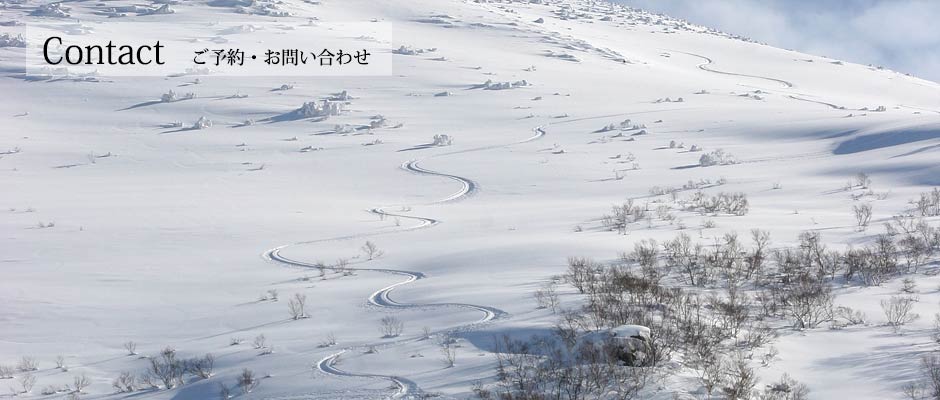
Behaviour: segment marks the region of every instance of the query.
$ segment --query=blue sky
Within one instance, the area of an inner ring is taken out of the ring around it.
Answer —
[[[748,37],[779,47],[865,64],[879,65],[935,81],[940,81],[940,0],[613,0],[622,4],[666,14],[692,22]]]

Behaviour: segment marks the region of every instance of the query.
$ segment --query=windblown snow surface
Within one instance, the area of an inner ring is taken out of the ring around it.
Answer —
[[[171,33],[176,19],[205,20],[206,38],[219,34],[218,22],[275,23],[286,30],[311,21],[379,21],[393,24],[393,48],[436,49],[422,54],[394,54],[394,74],[382,77],[102,77],[95,79],[63,75],[37,81],[18,72],[7,48],[0,48],[0,365],[16,366],[24,356],[38,361],[35,388],[21,397],[66,398],[67,391],[42,397],[43,387],[61,388],[84,373],[91,381],[81,398],[218,399],[219,382],[232,387],[244,367],[255,371],[262,383],[243,399],[308,399],[416,397],[470,398],[474,383],[491,384],[496,376],[494,337],[548,335],[559,316],[537,306],[532,293],[567,268],[567,257],[582,256],[613,264],[640,239],[670,240],[683,230],[705,245],[735,230],[747,244],[752,227],[770,231],[774,246],[792,246],[802,231],[818,231],[833,250],[872,242],[886,221],[910,208],[910,200],[940,183],[940,85],[887,70],[774,48],[653,14],[594,1],[487,2],[426,0],[285,1],[276,6],[290,16],[237,13],[234,7],[199,0],[170,5],[174,14],[128,13],[121,21],[158,21]],[[787,372],[820,399],[901,399],[904,386],[921,378],[920,357],[937,350],[930,333],[940,294],[933,259],[913,274],[919,299],[913,310],[922,316],[896,333],[886,323],[878,302],[900,292],[902,276],[875,286],[835,282],[835,305],[865,311],[870,323],[842,328],[794,329],[786,317],[767,320],[779,336],[752,354],[762,387]],[[599,220],[615,203],[670,204],[669,196],[650,195],[651,187],[676,187],[704,180],[723,183],[704,192],[746,192],[751,206],[747,216],[709,215],[675,209],[675,220],[652,219],[631,225],[626,236],[604,228]],[[176,387],[117,394],[111,383],[123,370],[137,374],[167,345],[183,356],[216,355],[214,375]],[[699,373],[674,354],[667,379],[645,388],[641,399],[705,398]],[[306,103],[345,92],[354,97],[331,118],[281,118]],[[108,9],[136,2],[64,2],[76,24],[108,24]],[[0,21],[42,25],[54,18],[35,13],[40,1],[8,1],[0,11]],[[450,334],[457,338],[456,364],[444,365],[435,338]],[[737,159],[735,164],[699,167],[700,155],[720,148]],[[564,283],[558,286],[562,308],[579,309],[586,298]],[[306,319],[291,320],[286,303],[296,292],[307,295]],[[872,203],[874,213],[869,230],[857,230],[852,206]],[[405,322],[401,336],[384,339],[378,327],[386,315]],[[872,193],[844,187],[859,171],[870,175]],[[159,102],[167,91],[196,93],[193,99]],[[369,260],[359,248],[369,240],[385,254]],[[331,265],[347,258],[346,274],[328,268],[321,279],[317,264]],[[263,334],[271,351],[256,350],[251,341]],[[768,364],[758,361],[771,345],[779,352]],[[202,116],[212,121],[212,127],[187,130]],[[23,372],[0,383],[18,390]],[[278,301],[258,299],[272,288],[280,294]],[[439,147],[435,134],[453,139],[453,145]],[[121,346],[136,341],[136,357]],[[55,367],[60,354],[69,370]]]

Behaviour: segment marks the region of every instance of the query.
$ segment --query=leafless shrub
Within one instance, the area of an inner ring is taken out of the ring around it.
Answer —
[[[18,380],[22,389],[22,393],[27,393],[31,392],[37,380],[35,376],[31,373],[25,373]]]
[[[741,354],[737,354],[727,362],[726,368],[727,372],[725,385],[722,389],[728,400],[749,400],[756,385],[758,380],[756,373],[750,365],[747,359]]]
[[[456,357],[456,347],[454,339],[444,335],[439,342],[439,346],[442,357],[446,368],[450,368],[455,365]]]
[[[923,357],[921,361],[921,371],[924,377],[929,398],[936,399],[940,398],[940,357],[934,354],[930,354]]]
[[[336,272],[341,274],[345,276],[351,275],[352,271],[349,270],[349,260],[345,258],[338,258],[333,267]]]
[[[27,356],[22,357],[17,366],[17,370],[21,372],[29,372],[38,370],[38,364],[35,358]]]
[[[65,365],[65,359],[62,355],[58,355],[55,359],[56,368],[65,371],[69,368]]]
[[[833,296],[831,286],[823,281],[805,276],[785,287],[785,302],[788,309],[788,313],[793,321],[795,328],[799,329],[814,328],[823,322],[831,320],[833,313]]]
[[[231,390],[228,386],[221,382],[218,383],[219,389],[219,396],[220,400],[227,400],[231,398],[232,397]]]
[[[856,221],[858,227],[860,231],[864,231],[869,226],[872,215],[872,206],[869,204],[862,204],[853,206],[853,211]]]
[[[931,191],[926,193],[922,193],[918,199],[914,201],[915,209],[921,216],[926,217],[940,216],[940,188],[935,188]]]
[[[318,346],[322,348],[335,346],[337,344],[337,340],[335,336],[331,331],[327,336],[325,340]]]
[[[137,380],[135,376],[131,373],[126,371],[122,371],[119,376],[112,381],[112,387],[119,393],[128,393],[133,392],[137,390]]]
[[[288,304],[289,312],[292,318],[292,319],[296,320],[304,318],[308,318],[305,312],[306,299],[306,295],[299,293],[295,293],[293,297],[289,300]]]
[[[258,387],[261,383],[259,378],[257,378],[252,370],[245,368],[239,376],[238,379],[238,385],[244,395],[250,393]]]
[[[390,338],[399,336],[402,332],[405,324],[394,316],[384,316],[380,321],[380,330],[384,338]]]
[[[266,347],[266,338],[264,334],[259,334],[259,335],[255,337],[252,343],[255,349],[262,349]]]
[[[52,385],[44,386],[40,393],[45,396],[53,395],[58,393],[62,390],[61,389],[57,387]]]
[[[215,358],[211,353],[207,353],[203,357],[199,357],[188,359],[184,364],[187,371],[192,374],[204,379],[211,378],[214,365]]]
[[[863,189],[869,188],[871,184],[871,178],[867,174],[863,172],[859,172],[854,176],[855,185]]]
[[[768,385],[764,388],[763,392],[758,395],[758,400],[808,400],[810,391],[807,386],[793,379],[787,374],[783,374],[779,381]]]
[[[719,165],[728,165],[737,163],[733,155],[726,152],[722,149],[717,149],[701,155],[699,161],[699,166],[705,167]]]
[[[136,342],[132,341],[128,341],[123,344],[124,349],[127,351],[128,355],[137,355],[137,354],[136,350],[137,346]]]
[[[887,320],[887,325],[892,327],[895,332],[899,331],[902,326],[919,318],[918,314],[912,312],[913,306],[917,301],[916,297],[910,296],[892,296],[888,299],[881,300],[880,304]]]
[[[72,388],[75,393],[82,393],[84,389],[90,386],[91,382],[86,375],[83,374],[79,376],[77,375],[73,377],[73,384]]]
[[[161,353],[159,357],[153,357],[149,358],[150,366],[146,374],[145,382],[153,386],[155,382],[159,382],[163,384],[163,388],[170,389],[183,384],[183,379],[185,368],[182,361],[176,358],[175,352],[172,348],[166,347]]]
[[[541,287],[534,292],[534,297],[539,308],[549,308],[553,313],[556,312],[559,302],[557,291],[557,286],[552,280]]]
[[[376,258],[380,257],[385,253],[377,247],[377,245],[370,241],[366,241],[364,245],[361,247],[361,251],[365,254],[368,260],[372,260]]]
[[[14,375],[13,375],[15,370],[14,368],[8,365],[0,365],[0,379],[12,379]]]
[[[835,309],[834,317],[839,318],[846,320],[847,325],[863,325],[867,323],[868,319],[864,312],[858,310],[854,310],[848,307],[840,306]]]
[[[568,271],[563,275],[563,279],[568,283],[575,287],[581,294],[585,294],[585,288],[594,277],[596,266],[594,261],[586,258],[576,257],[568,257]]]

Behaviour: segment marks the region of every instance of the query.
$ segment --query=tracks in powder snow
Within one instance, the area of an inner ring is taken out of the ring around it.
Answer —
[[[368,302],[374,306],[395,309],[434,308],[445,307],[462,308],[478,311],[483,315],[476,321],[446,330],[450,332],[471,329],[476,326],[506,315],[503,311],[492,307],[463,303],[430,303],[426,304],[400,303],[390,297],[391,292],[397,288],[417,281],[426,277],[423,273],[397,269],[354,267],[347,267],[348,270],[385,273],[404,277],[406,279],[377,290],[369,296]],[[422,391],[415,382],[401,376],[350,372],[337,367],[337,363],[342,355],[352,350],[369,347],[369,344],[346,348],[321,359],[316,363],[316,368],[323,373],[335,376],[383,379],[391,381],[398,389],[395,398],[413,397]],[[299,242],[295,245],[360,238],[427,228],[442,223],[436,219],[387,211],[387,207],[377,207],[368,211],[373,214],[411,220],[419,223],[409,227]],[[441,199],[425,204],[430,205],[441,204],[460,200],[472,195],[479,190],[479,185],[470,179],[459,176],[426,169],[420,166],[418,160],[412,160],[402,164],[400,168],[413,173],[450,179],[461,184],[461,189]],[[281,250],[292,245],[284,245],[266,251],[263,255],[265,259],[290,266],[306,268],[330,268],[317,264],[291,259],[281,254]],[[541,126],[534,129],[534,135],[523,140],[503,145],[486,146],[439,154],[429,158],[512,146],[540,139],[546,134]],[[389,346],[421,340],[421,337],[403,339],[391,342],[383,342],[380,346]]]
[[[674,52],[684,54],[702,59],[704,63],[698,65],[698,68],[702,70],[718,74],[733,76],[745,77],[764,80],[774,82],[782,85],[786,88],[794,88],[794,83],[780,79],[762,76],[728,72],[713,69],[708,66],[713,64],[713,60],[708,57],[693,53],[673,50],[667,50]]]

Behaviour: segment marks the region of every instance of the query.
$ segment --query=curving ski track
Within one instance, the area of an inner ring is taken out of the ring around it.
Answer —
[[[477,321],[453,328],[446,331],[456,331],[470,328],[506,315],[506,313],[496,308],[464,303],[431,303],[425,304],[401,303],[392,299],[390,295],[394,289],[417,281],[426,277],[423,273],[398,269],[349,267],[350,270],[376,272],[404,276],[406,279],[375,291],[368,297],[368,302],[374,306],[399,309],[439,307],[454,307],[475,310],[483,314]],[[316,368],[325,374],[337,376],[384,379],[391,381],[399,390],[393,398],[411,397],[420,393],[421,389],[415,382],[399,376],[351,372],[340,369],[336,365],[341,355],[358,347],[350,347],[325,357],[316,363]],[[427,205],[448,203],[468,197],[478,190],[479,185],[470,179],[455,175],[434,171],[421,167],[418,160],[411,160],[400,165],[402,169],[417,174],[440,177],[454,180],[462,185],[461,189],[446,197],[426,204]],[[382,216],[390,216],[417,221],[418,224],[410,227],[299,242],[295,245],[359,238],[432,227],[440,223],[437,219],[386,212],[385,207],[375,207],[368,212]],[[281,250],[292,245],[283,245],[266,251],[263,255],[264,259],[295,267],[332,269],[321,265],[291,259],[280,254]],[[434,157],[506,147],[538,140],[546,134],[541,126],[534,129],[534,135],[526,139],[508,144],[479,147],[435,155]],[[419,340],[421,338],[410,338],[381,344],[386,346]]]
[[[712,69],[708,67],[714,61],[710,58],[697,54],[680,51],[667,50],[703,59],[705,62],[698,65],[698,68],[702,70],[718,74],[733,76],[745,77],[771,81],[782,85],[787,88],[793,88],[795,85],[791,82],[780,79],[762,76],[728,72]]]

